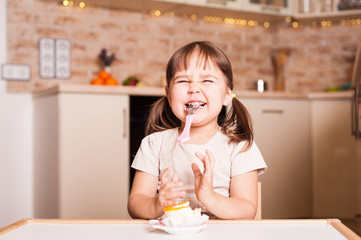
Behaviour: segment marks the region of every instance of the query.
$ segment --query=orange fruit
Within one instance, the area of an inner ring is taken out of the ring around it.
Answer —
[[[111,75],[107,72],[105,70],[101,70],[98,74],[98,77],[106,80],[107,79],[111,77]]]
[[[101,78],[94,78],[91,82],[92,85],[103,85],[104,84],[104,80]]]
[[[118,81],[114,78],[111,77],[109,78],[105,81],[105,85],[110,85],[114,86],[118,85]]]

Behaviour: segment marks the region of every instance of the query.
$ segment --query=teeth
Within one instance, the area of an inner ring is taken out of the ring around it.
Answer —
[[[194,109],[198,108],[202,106],[205,106],[205,103],[195,102],[190,102],[192,103],[187,103],[186,106],[188,108],[194,108]]]

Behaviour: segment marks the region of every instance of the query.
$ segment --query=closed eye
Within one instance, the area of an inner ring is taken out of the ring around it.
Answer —
[[[207,79],[202,81],[205,83],[213,83],[215,81],[213,80]]]
[[[190,81],[186,80],[182,80],[181,79],[174,81],[177,83],[187,83]]]

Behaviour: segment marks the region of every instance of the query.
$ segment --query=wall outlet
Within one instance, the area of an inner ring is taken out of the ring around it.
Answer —
[[[17,80],[26,81],[30,80],[31,73],[31,69],[29,65],[21,64],[3,64],[2,67],[2,78],[6,80]]]
[[[65,79],[71,78],[70,77],[70,41],[65,39],[56,39],[55,46],[55,54],[56,78]]]
[[[43,78],[54,78],[55,76],[55,40],[50,38],[41,38],[39,41],[39,49],[40,77]]]

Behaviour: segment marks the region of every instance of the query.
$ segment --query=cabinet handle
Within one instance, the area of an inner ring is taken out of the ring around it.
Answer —
[[[123,108],[123,137],[126,138],[127,136],[126,130],[127,126],[127,121],[126,123],[127,119],[126,114],[126,110],[127,109]]]
[[[261,111],[263,112],[261,113],[266,114],[283,114],[284,111],[280,109],[265,109]]]
[[[361,134],[360,123],[361,119],[360,116],[361,98],[360,99],[361,93],[361,85],[356,85],[354,88],[354,93],[352,115],[352,131],[355,136],[356,139],[360,140],[361,138]]]

